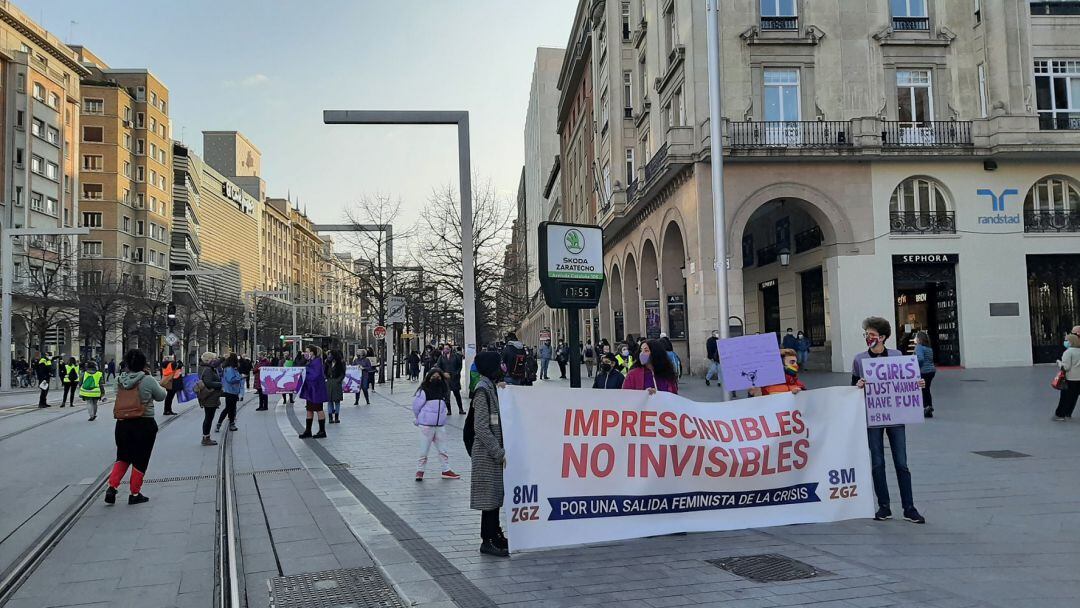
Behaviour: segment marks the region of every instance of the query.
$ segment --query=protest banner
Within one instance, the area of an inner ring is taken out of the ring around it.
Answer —
[[[344,393],[359,393],[362,391],[363,373],[362,368],[358,366],[347,366],[345,378],[343,379],[342,388]]]
[[[728,391],[746,390],[752,387],[768,386],[785,383],[783,365],[779,352],[778,342],[774,333],[748,335],[720,340],[717,344],[721,367],[724,389]]]
[[[261,367],[259,371],[262,390],[265,395],[298,393],[304,379],[306,368],[302,367]]]
[[[916,357],[912,355],[886,357],[868,358],[862,360],[863,378],[866,384],[865,391],[866,425],[872,427],[920,423],[924,421],[922,394],[919,382],[921,375]]]
[[[504,486],[510,548],[514,551],[686,532],[726,530],[871,517],[874,511],[871,476],[862,392],[847,386],[775,395],[721,404],[694,402],[670,393],[647,394],[643,391],[589,391],[561,388],[511,386],[499,391],[506,459]]]
[[[180,404],[186,403],[197,399],[197,395],[195,389],[195,384],[199,381],[200,377],[198,373],[194,373],[183,376],[182,381],[182,386],[177,393],[177,399]]]

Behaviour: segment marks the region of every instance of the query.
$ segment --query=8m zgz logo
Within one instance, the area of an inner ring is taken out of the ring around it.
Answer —
[[[990,198],[992,215],[980,215],[977,218],[979,224],[1017,224],[1021,223],[1020,214],[1010,215],[1006,213],[1006,198],[1010,196],[1015,196],[1019,194],[1018,190],[1010,188],[1001,191],[1000,195],[989,189],[977,189],[977,195]]]
[[[855,468],[847,468],[849,469],[831,470],[828,473],[828,479],[830,486],[829,498],[832,500],[853,498],[857,496],[857,486],[855,482]]]

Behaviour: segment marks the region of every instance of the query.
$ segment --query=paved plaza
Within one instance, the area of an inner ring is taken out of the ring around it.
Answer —
[[[640,539],[517,554],[507,561],[478,554],[479,514],[468,509],[470,466],[459,437],[464,415],[451,418],[451,464],[464,478],[459,481],[437,479],[435,459],[429,462],[429,480],[414,482],[417,435],[409,408],[413,385],[380,386],[369,406],[344,405],[341,424],[328,425],[328,440],[298,440],[303,408],[276,405],[268,412],[254,412],[253,396],[245,400],[232,441],[247,606],[269,606],[269,581],[281,576],[376,565],[406,603],[430,607],[471,606],[560,607],[600,605],[634,607],[697,606],[792,606],[1075,607],[1080,599],[1080,533],[1076,525],[1080,502],[1080,423],[1054,423],[1049,419],[1056,393],[1048,387],[1049,367],[941,372],[934,385],[937,416],[926,424],[909,427],[909,456],[916,501],[928,524],[864,520]],[[147,477],[148,505],[107,507],[97,499],[8,605],[13,607],[76,606],[210,606],[213,591],[216,449],[198,446],[199,411],[179,415],[161,431]],[[90,424],[81,411],[16,407],[0,410],[0,447],[7,463],[0,486],[0,552],[5,566],[112,461],[112,421],[107,414]],[[830,574],[784,583],[755,583],[714,567],[708,560],[763,552],[796,558]],[[684,378],[684,394],[696,400],[715,400],[719,389]],[[807,374],[810,387],[848,383],[844,374]],[[1011,450],[1024,456],[993,458],[973,452]]]

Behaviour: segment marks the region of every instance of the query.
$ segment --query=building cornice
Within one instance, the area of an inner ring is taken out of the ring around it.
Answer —
[[[66,46],[48,39],[49,33],[42,28],[44,35],[27,25],[25,21],[9,10],[10,3],[3,1],[0,5],[0,20],[31,40],[74,72],[81,78],[91,74],[90,70],[80,64],[74,57],[74,53]]]

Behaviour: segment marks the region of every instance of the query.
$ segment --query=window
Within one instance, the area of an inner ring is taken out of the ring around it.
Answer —
[[[122,231],[130,233],[131,231],[131,218],[125,215],[122,219]]]
[[[150,183],[156,186],[158,181],[157,177],[157,173],[155,170],[151,169],[149,173],[150,175]]]
[[[164,139],[168,138],[167,137],[166,125],[163,123],[161,124],[160,124],[158,129],[159,133],[159,136]]]
[[[672,115],[671,126],[684,126],[686,123],[685,102],[681,85],[673,94],[672,99]]]
[[[24,161],[24,148],[17,148],[15,156],[15,166],[20,168],[23,167]]]
[[[609,122],[608,95],[606,87],[601,94],[600,99],[600,117],[601,133],[607,128]]]
[[[49,126],[47,129],[47,140],[52,144],[58,146],[60,145],[60,134],[59,130],[53,127]]]
[[[131,246],[127,244],[122,244],[122,260],[126,261],[130,261],[131,257]]]
[[[633,113],[632,80],[632,71],[624,71],[623,76],[623,90],[624,112],[624,117],[631,118]]]
[[[159,156],[158,160],[162,165],[166,164],[166,153],[165,149],[159,149]]]
[[[955,233],[955,220],[950,203],[939,183],[929,178],[921,177],[912,177],[902,182],[895,190],[890,201],[890,230],[895,233]]]
[[[41,138],[45,138],[45,126],[44,121],[34,118],[31,123],[31,133],[35,136]]]
[[[150,119],[150,130],[156,132],[157,128],[157,123],[156,118],[152,117]]]
[[[135,99],[141,102],[145,101],[146,90],[146,86],[137,86],[135,89]]]
[[[625,152],[626,184],[628,185],[636,180],[636,172],[634,154],[633,148],[627,148]]]
[[[127,106],[124,109],[123,119],[126,121],[130,122],[132,118],[132,111],[131,107]]]
[[[142,220],[136,220],[136,229],[135,234],[138,236],[145,236],[145,222]]]
[[[65,174],[64,179],[64,193],[71,193],[71,176]]]
[[[133,262],[141,263],[144,259],[144,247],[136,247],[134,250],[134,255],[132,259]]]
[[[798,30],[796,0],[760,0],[760,22],[762,30]]]
[[[39,83],[35,82],[33,86],[33,96],[40,101],[45,101],[45,91],[43,86]]]
[[[126,203],[130,203],[131,201],[131,193],[129,189],[125,188],[124,188],[122,192],[122,198],[121,200]]]
[[[44,211],[44,196],[40,193],[31,191],[30,202],[30,206],[32,210],[40,212]]]
[[[31,171],[38,174],[44,174],[44,159],[41,157],[36,155],[32,155],[31,162]]]
[[[16,128],[20,129],[20,130],[25,128],[25,112],[22,110],[17,110],[16,115]]]
[[[150,203],[149,208],[151,212],[155,213],[157,212],[158,202],[156,196],[150,196]],[[153,224],[152,227],[153,229]]]
[[[82,212],[82,227],[98,228],[102,227],[102,213],[98,212]]]
[[[125,161],[123,165],[123,175],[129,179],[132,177],[131,170],[131,165],[129,161]]]
[[[103,184],[85,183],[82,184],[82,198],[88,200],[101,200],[103,197]]]
[[[103,247],[103,243],[100,241],[81,241],[81,252],[83,256],[90,257],[98,257],[102,255]]]
[[[136,193],[135,204],[136,209],[142,209],[145,207],[144,194],[142,193]]]
[[[669,65],[672,60],[672,53],[678,44],[677,27],[677,23],[674,0],[672,0],[663,15],[664,25],[664,29],[666,33],[664,49],[668,59]]]
[[[137,182],[145,182],[145,167],[139,164],[136,168],[136,178],[135,178]]]
[[[145,113],[141,112],[136,113],[135,127],[140,129],[144,128],[145,124]]]
[[[45,174],[47,178],[55,181],[59,179],[59,167],[56,163],[48,162],[46,164],[46,170]]]
[[[50,91],[48,98],[48,105],[54,109],[59,109],[60,101],[59,95]]]
[[[973,12],[975,24],[977,25],[981,23],[981,0],[973,0]]]
[[[642,55],[639,61],[639,66],[641,74],[639,89],[641,99],[643,103],[647,101],[648,89],[649,88],[648,81],[648,66],[645,54]]]
[[[1035,64],[1035,71],[1037,106],[1040,118],[1040,129],[1062,129],[1075,130],[1080,129],[1080,60],[1037,60]]]
[[[1024,204],[1025,216],[1025,224],[1029,223],[1029,217],[1071,213],[1074,214],[1080,211],[1080,189],[1075,182],[1063,177],[1048,177],[1038,182],[1029,190]],[[1080,226],[1075,226],[1072,230],[1079,230]]]
[[[101,171],[103,168],[103,156],[99,155],[83,155],[83,171]]]
[[[157,252],[153,249],[149,249],[149,253],[148,262],[151,265],[156,265],[157,261]]]
[[[130,133],[124,133],[123,138],[123,147],[130,151],[132,148],[132,139]]]
[[[928,31],[930,26],[927,11],[926,0],[890,0],[890,4],[892,19],[892,29],[900,31]]]
[[[21,93],[26,91],[25,84],[25,75],[21,73],[17,75],[17,91]]]
[[[136,139],[135,154],[140,155],[145,155],[145,143],[146,143],[144,139]]]
[[[801,120],[799,70],[795,69],[766,69],[763,74],[764,88],[764,121],[779,121],[792,122]]]
[[[928,121],[932,121],[934,116],[931,75],[929,70],[896,70],[898,120],[907,126],[914,127],[919,127]]]
[[[630,2],[625,0],[621,2],[622,39],[626,41],[630,40]]]
[[[84,271],[80,273],[82,283],[89,286],[100,285],[102,280],[103,271],[97,270],[99,271]]]
[[[156,92],[151,92],[151,102],[150,100],[151,105],[157,106],[158,100]]]
[[[85,142],[99,143],[103,143],[103,127],[87,126],[83,126],[83,136],[82,140]]]
[[[46,213],[55,216],[58,214],[59,208],[59,202],[57,199],[50,197],[46,197]]]
[[[977,67],[980,102],[980,116],[983,118],[988,118],[987,85],[985,75],[985,66],[981,62]]]
[[[150,156],[156,160],[157,156],[157,146],[152,141],[150,144]]]

